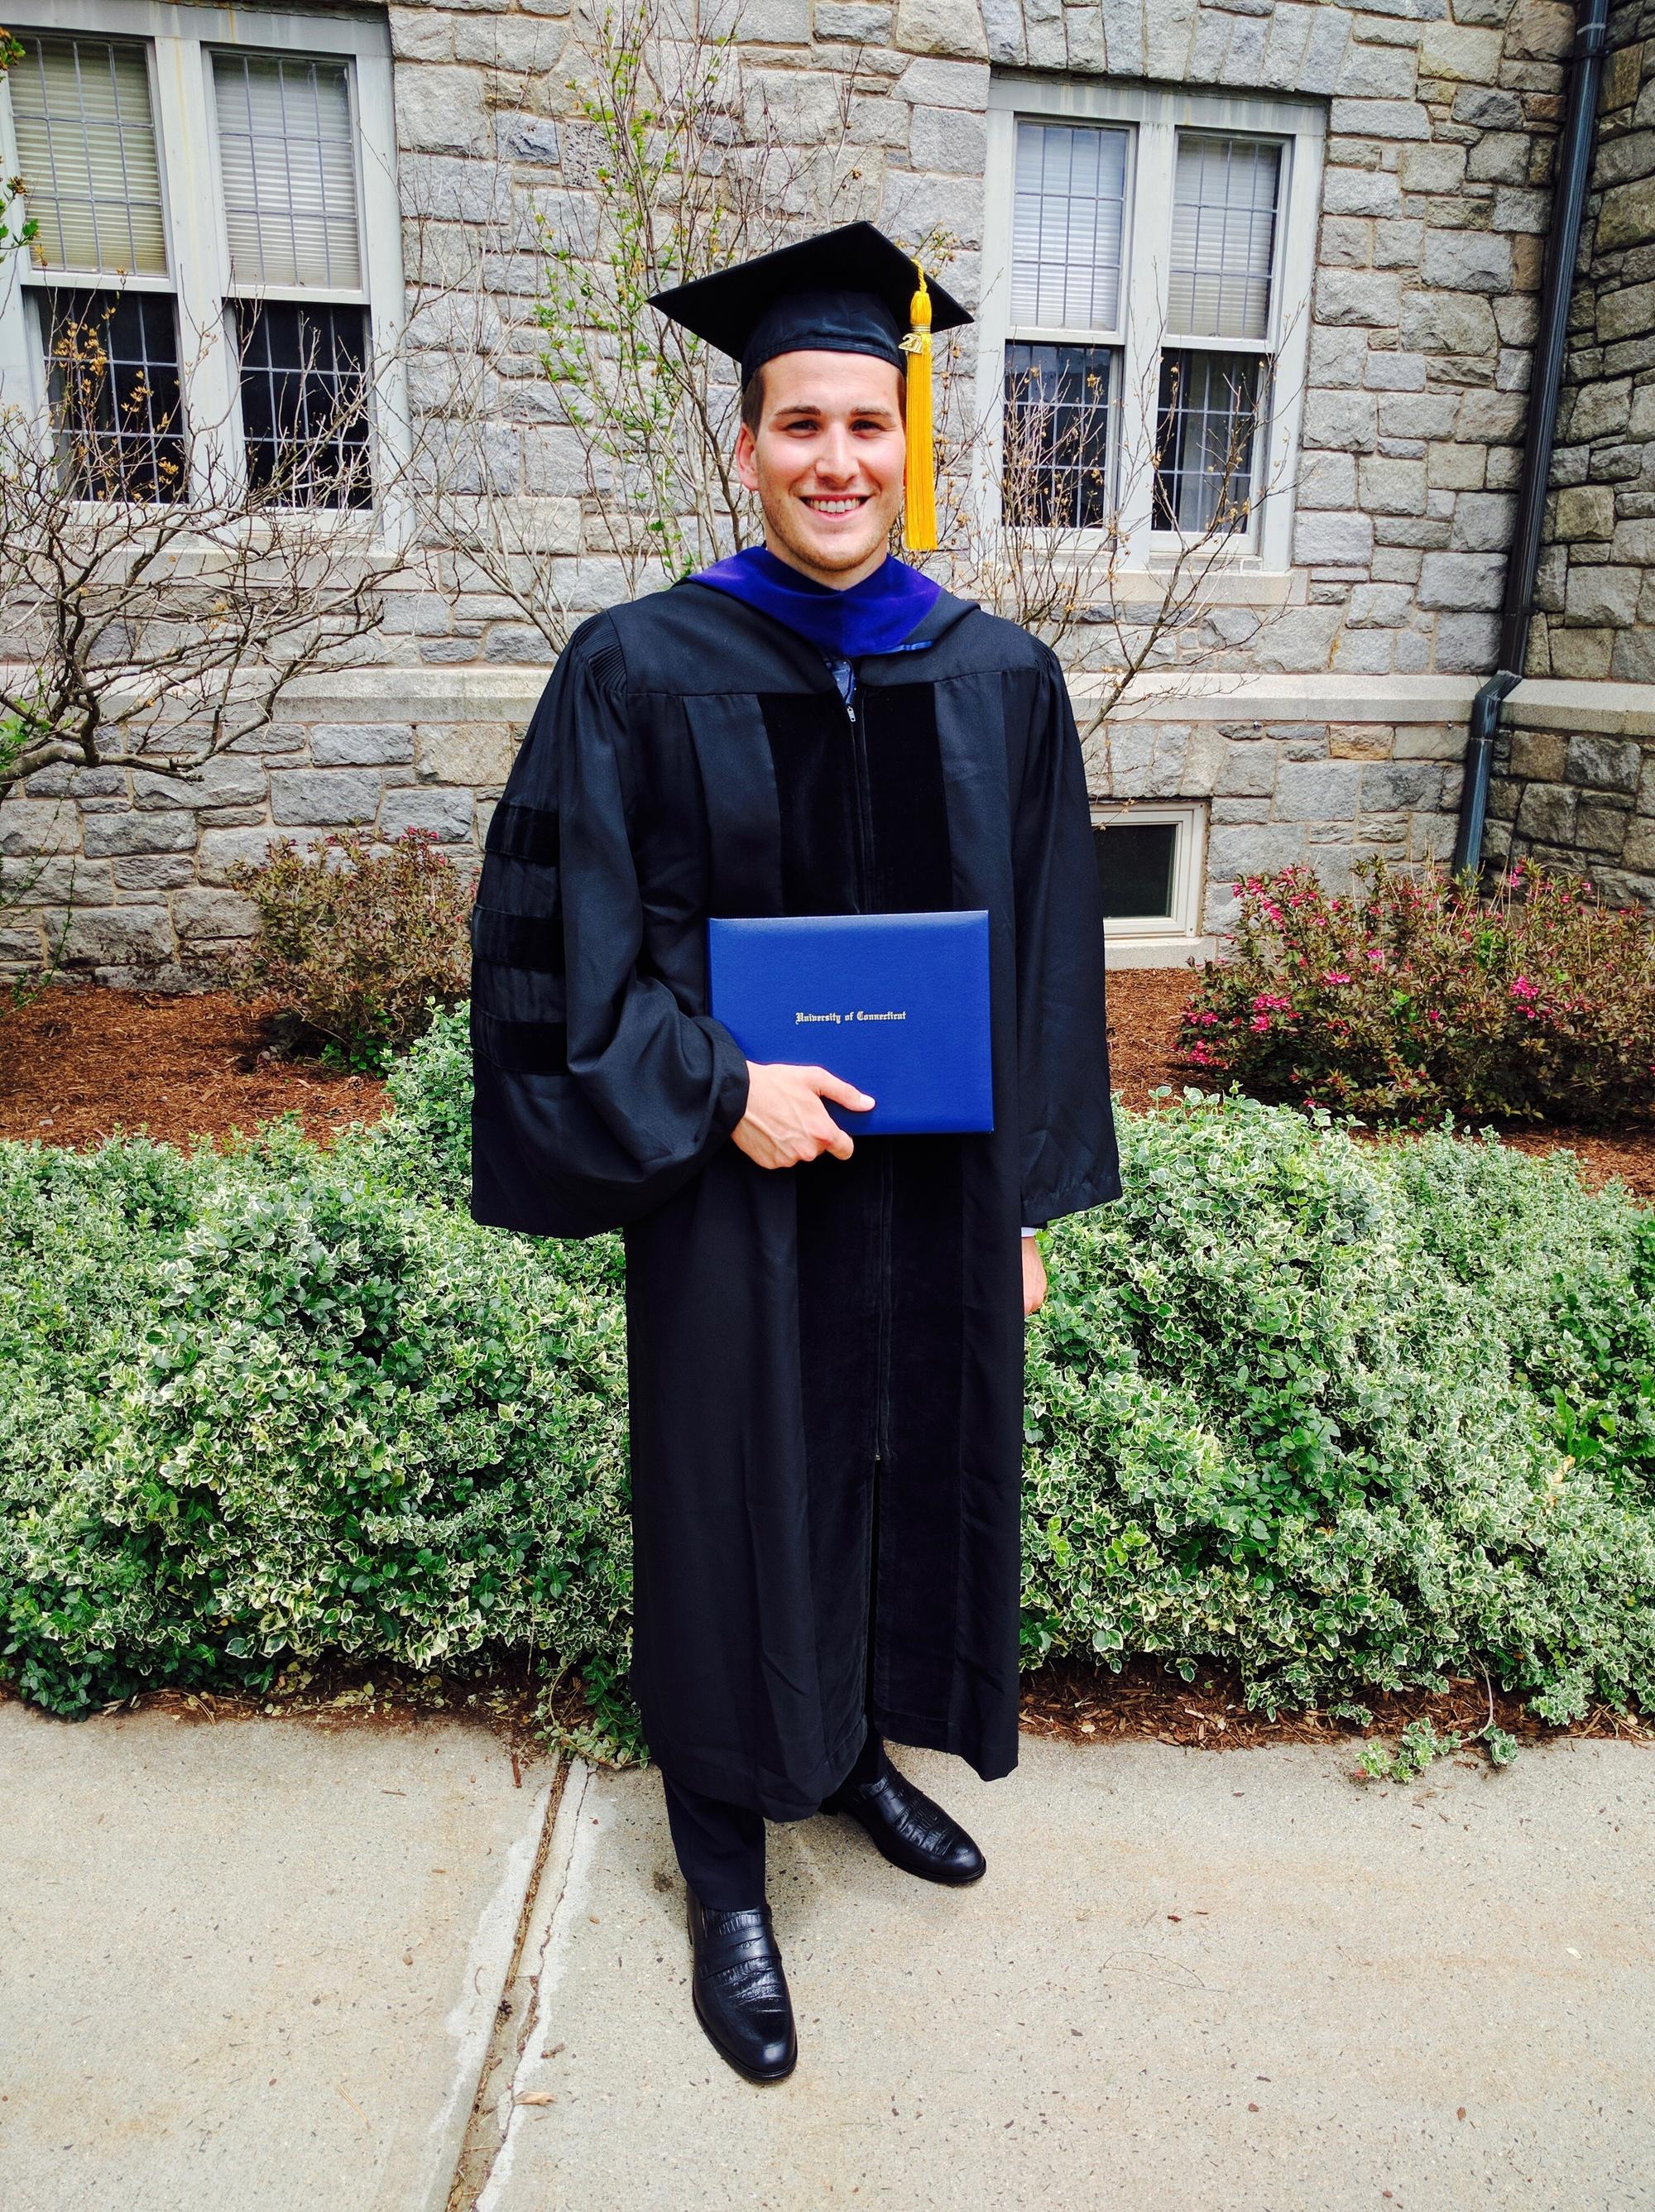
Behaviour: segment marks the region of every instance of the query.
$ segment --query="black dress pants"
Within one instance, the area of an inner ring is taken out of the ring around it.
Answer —
[[[742,1910],[764,1903],[765,1892],[765,1823],[763,1814],[682,1786],[662,1773],[668,1820],[677,1858],[686,1883],[707,1911]],[[876,1780],[885,1769],[883,1740],[871,1729],[845,1781],[858,1784]]]

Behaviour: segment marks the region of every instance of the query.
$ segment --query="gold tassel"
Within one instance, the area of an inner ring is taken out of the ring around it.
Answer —
[[[910,551],[929,551],[936,549],[933,375],[932,307],[923,271],[916,263],[919,285],[910,301],[910,333],[901,342],[906,356],[906,445],[904,545]]]

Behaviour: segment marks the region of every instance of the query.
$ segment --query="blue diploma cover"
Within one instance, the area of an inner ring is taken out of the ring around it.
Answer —
[[[751,1061],[820,1066],[874,1097],[876,1106],[864,1113],[823,1101],[832,1117],[851,1133],[918,1134],[990,1131],[993,1125],[988,915],[984,909],[927,913],[714,919],[708,923],[711,1010]]]

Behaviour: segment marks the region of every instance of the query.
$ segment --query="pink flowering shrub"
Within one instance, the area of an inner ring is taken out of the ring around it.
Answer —
[[[1182,1019],[1183,1056],[1201,1079],[1269,1098],[1384,1119],[1425,1122],[1442,1116],[1546,1118],[1601,1125],[1645,1118],[1655,1104],[1655,926],[1642,909],[1606,907],[1584,879],[1514,866],[1481,895],[1439,869],[1409,875],[1376,860],[1359,866],[1356,895],[1333,897],[1307,867],[1248,878],[1237,887],[1243,910],[1220,962],[1205,970]]]

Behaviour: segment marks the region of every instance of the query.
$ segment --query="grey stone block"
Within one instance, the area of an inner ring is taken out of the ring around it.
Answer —
[[[1499,329],[1488,301],[1480,294],[1463,291],[1414,291],[1402,307],[1398,325],[1404,346],[1429,354],[1455,354],[1482,360],[1498,352]]]
[[[1299,763],[1284,761],[1278,770],[1275,795],[1275,817],[1278,823],[1299,823],[1313,821],[1354,822],[1356,816],[1361,769],[1354,763],[1324,761]]]
[[[1572,734],[1568,741],[1567,774],[1571,783],[1630,794],[1637,792],[1646,749],[1635,740],[1618,740],[1594,734]]]
[[[1526,119],[1521,102],[1512,93],[1487,85],[1465,86],[1455,95],[1451,118],[1456,124],[1480,130],[1514,130],[1522,128]]]
[[[818,0],[813,16],[814,34],[818,40],[860,44],[886,43],[891,24],[891,10],[887,7],[864,3],[864,0]]]
[[[1576,391],[1567,413],[1568,434],[1572,442],[1591,443],[1616,436],[1628,429],[1631,415],[1632,391],[1630,380],[1624,378],[1587,385]]]
[[[88,857],[124,854],[177,853],[194,848],[199,828],[194,816],[184,811],[146,813],[127,812],[88,816],[82,824],[83,848]]]
[[[1565,488],[1555,495],[1553,536],[1566,543],[1584,540],[1609,540],[1615,529],[1615,503],[1613,489],[1606,486],[1588,484]],[[1638,558],[1629,546],[1622,557]]]
[[[550,118],[524,116],[515,118],[503,135],[502,150],[509,159],[530,164],[549,166],[557,164],[561,157],[557,123]]]
[[[64,939],[64,964],[76,968],[116,966],[144,969],[171,958],[176,947],[171,919],[165,907],[133,907],[102,908],[75,915]]]
[[[472,836],[475,809],[471,792],[444,787],[387,792],[380,810],[378,830],[382,838],[393,838],[411,829],[430,833],[444,842],[463,842]]]
[[[270,723],[239,736],[227,750],[227,757],[246,754],[258,756],[293,754],[302,750],[307,740],[307,732],[303,725]]]
[[[1628,808],[1594,803],[1583,795],[1576,811],[1574,840],[1579,848],[1597,857],[1615,860],[1621,857],[1632,817]]]
[[[81,844],[81,822],[76,807],[67,800],[8,798],[0,807],[0,854],[16,857],[74,852]]]
[[[1210,890],[1226,894],[1230,886],[1244,876],[1274,872],[1303,860],[1305,837],[1300,824],[1280,821],[1252,825],[1214,825],[1208,836],[1208,872]]]
[[[204,831],[198,855],[198,874],[203,884],[222,885],[228,882],[231,868],[245,864],[257,866],[266,859],[271,845],[285,834],[274,827],[233,829]],[[314,844],[322,833],[296,830],[289,833],[293,842],[304,848]]]
[[[484,644],[483,657],[486,662],[496,665],[549,665],[557,658],[554,648],[544,634],[532,624],[515,623],[501,623],[491,625]]]
[[[1437,623],[1435,662],[1440,672],[1457,673],[1487,673],[1494,669],[1498,652],[1499,617],[1488,612],[1444,612]]]
[[[271,803],[273,820],[279,825],[309,826],[362,825],[373,822],[379,807],[381,787],[378,775],[363,770],[327,769],[273,770],[271,776]]]
[[[1452,544],[1455,550],[1505,552],[1510,544],[1515,501],[1508,495],[1490,493],[1460,493],[1454,504]]]
[[[1423,355],[1399,351],[1388,353],[1374,352],[1369,355],[1365,366],[1363,380],[1368,389],[1377,392],[1421,392],[1427,383],[1427,362]]]
[[[1436,551],[1425,554],[1418,591],[1421,606],[1460,611],[1497,608],[1503,596],[1506,562],[1503,556],[1487,553]]]
[[[319,769],[362,765],[405,765],[414,759],[414,739],[412,726],[400,723],[319,724],[311,732],[311,752],[313,763]]]
[[[984,118],[961,111],[916,108],[913,112],[910,146],[910,158],[916,167],[978,178],[983,175],[986,159],[986,123]]]
[[[1228,799],[1267,799],[1276,787],[1276,748],[1267,741],[1245,744],[1226,736],[1213,787]]]
[[[1642,574],[1637,568],[1610,565],[1585,567],[1575,566],[1569,574],[1566,592],[1566,611],[1569,622],[1617,628],[1629,627],[1634,619]]]
[[[1614,680],[1639,683],[1655,683],[1655,633],[1642,629],[1614,635],[1609,674]]]
[[[481,155],[488,151],[490,133],[484,99],[487,83],[484,71],[465,67],[423,64],[400,67],[397,71],[396,106],[400,145],[417,151]]]
[[[908,53],[987,59],[988,52],[983,13],[979,0],[898,0],[894,44]]]
[[[1401,280],[1391,272],[1323,268],[1317,274],[1315,293],[1316,312],[1320,321],[1336,325],[1354,325],[1396,329],[1402,312]]]
[[[1363,459],[1360,471],[1360,497],[1363,508],[1372,514],[1421,515],[1426,511],[1426,471],[1424,460],[1394,459],[1375,455]]]
[[[251,935],[254,921],[254,908],[247,899],[231,890],[199,887],[182,892],[172,901],[172,914],[180,946],[205,940],[232,940]]]
[[[1427,141],[1433,137],[1427,109],[1415,101],[1406,100],[1366,100],[1335,98],[1332,104],[1331,127],[1336,135],[1392,141]]]
[[[118,858],[112,862],[113,883],[118,891],[150,891],[179,890],[192,883],[196,872],[194,854],[129,855]]]
[[[1519,806],[1516,826],[1518,836],[1541,842],[1566,846],[1573,842],[1578,799],[1578,792],[1568,787],[1532,784],[1524,792]]]
[[[259,757],[228,752],[209,758],[187,773],[167,774],[138,769],[132,772],[132,797],[135,806],[143,811],[162,811],[175,807],[203,809],[236,805],[262,804],[266,795],[266,771]]]
[[[1495,234],[1457,228],[1427,230],[1421,261],[1421,273],[1425,284],[1447,290],[1495,295],[1511,290],[1513,259],[1509,238]]]
[[[1439,143],[1402,147],[1397,160],[1397,173],[1402,191],[1414,194],[1448,194],[1458,191],[1463,181],[1467,164],[1464,146]]]
[[[1309,450],[1301,458],[1297,488],[1298,506],[1301,510],[1324,508],[1352,509],[1357,505],[1358,489],[1355,458],[1348,453]]]
[[[1552,196],[1549,191],[1500,186],[1495,191],[1491,219],[1495,231],[1537,236],[1546,233],[1553,215]]]
[[[927,57],[911,62],[895,88],[899,97],[916,105],[986,112],[989,72],[987,64]]]
[[[1391,583],[1358,584],[1351,588],[1346,617],[1348,628],[1398,628],[1406,621],[1412,605],[1412,593],[1404,585]]]
[[[1312,390],[1305,396],[1301,436],[1306,449],[1321,448],[1358,454],[1372,452],[1378,441],[1378,401],[1370,393],[1359,389]]]
[[[1296,560],[1305,564],[1365,566],[1372,556],[1374,528],[1371,518],[1359,512],[1312,511],[1301,514],[1296,520],[1294,539]]]
[[[1632,564],[1647,569],[1655,566],[1655,518],[1637,517],[1620,522],[1614,529],[1610,550],[1613,561]],[[1572,493],[1559,494],[1560,511],[1564,498],[1596,495],[1614,507],[1614,495],[1605,486],[1587,486]]]
[[[1397,177],[1390,172],[1330,165],[1324,173],[1323,201],[1324,210],[1330,214],[1390,217],[1401,213],[1401,189]]]
[[[1353,629],[1347,628],[1336,641],[1332,659],[1333,668],[1346,674],[1373,676],[1389,674],[1393,665],[1394,643],[1390,632],[1378,629]]]
[[[1408,811],[1436,807],[1440,802],[1443,781],[1443,767],[1435,762],[1394,762],[1366,763],[1361,769],[1360,802],[1364,814]]]

